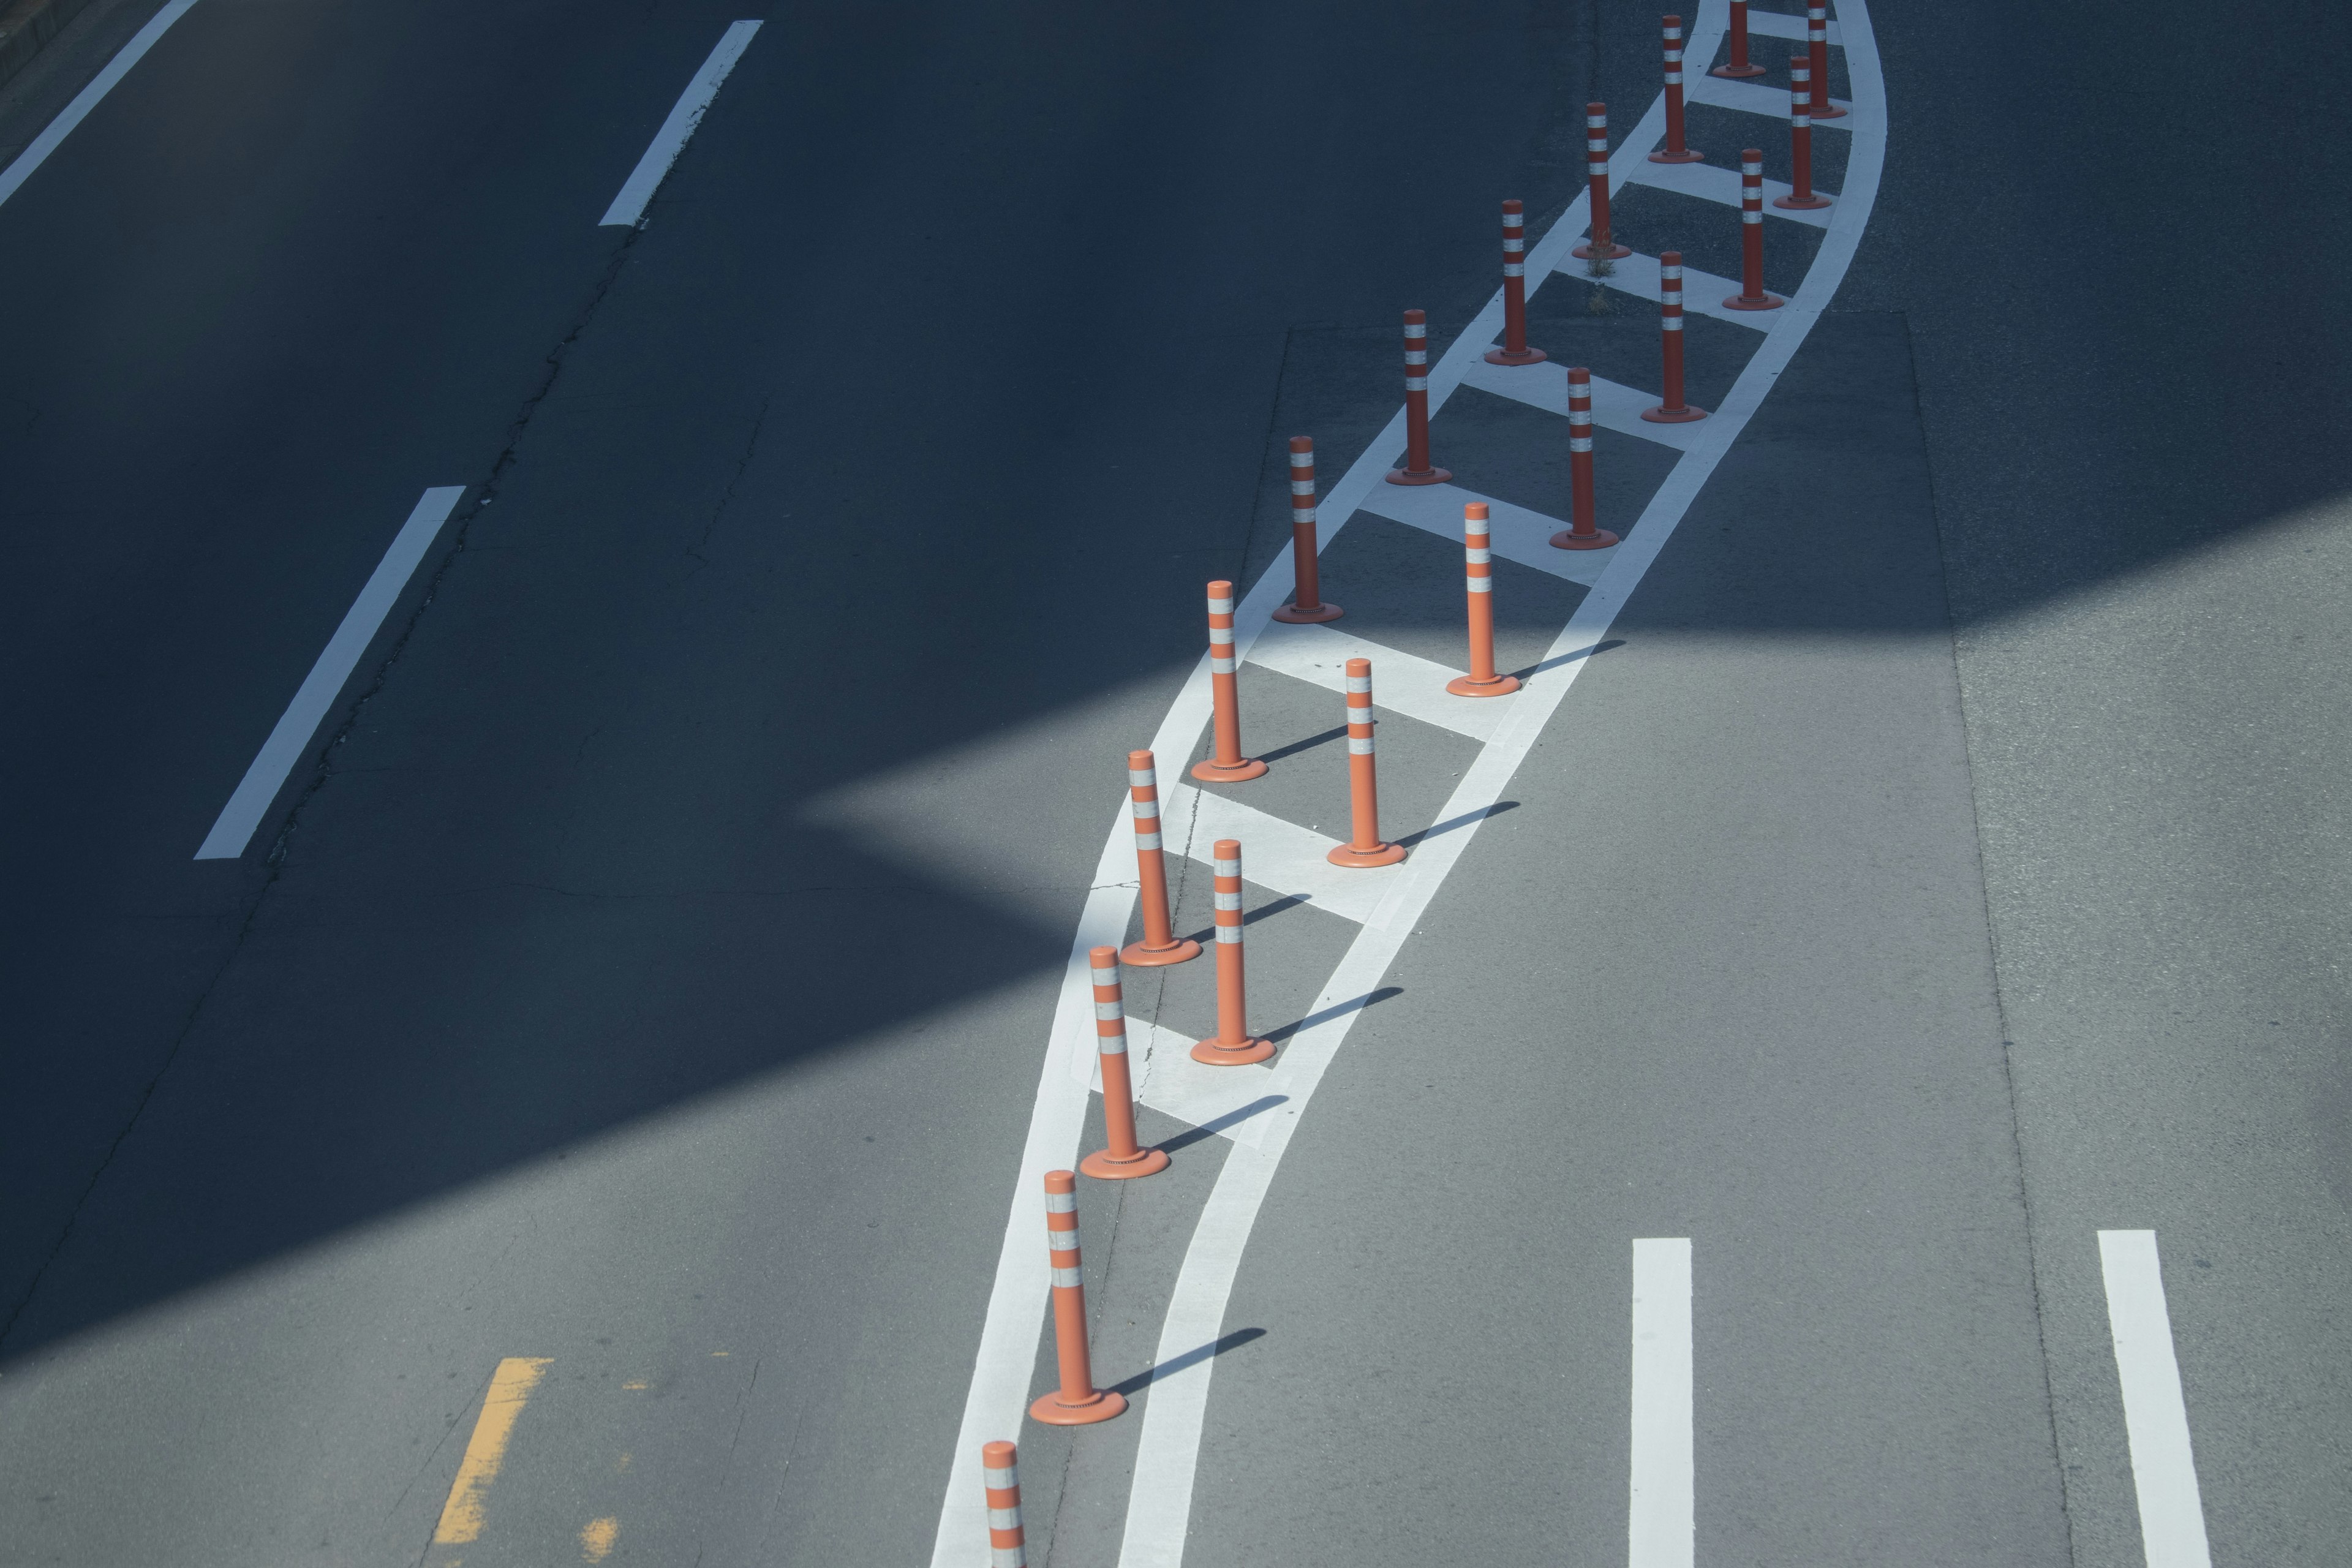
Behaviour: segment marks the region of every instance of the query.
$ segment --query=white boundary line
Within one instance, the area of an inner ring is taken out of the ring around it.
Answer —
[[[141,29],[0,175],[0,204],[4,204],[16,193],[175,22],[194,6],[198,0],[173,0]]]
[[[740,20],[731,24],[686,89],[602,218],[598,226],[636,226],[643,222],[645,210],[667,174],[702,120],[718,91],[761,24],[757,20]]]
[[[1633,1241],[1631,1401],[1628,1568],[1693,1568],[1695,1558],[1695,1426],[1691,1241],[1686,1238],[1650,1238]]]
[[[1088,948],[1122,941],[1135,898],[1130,825],[1123,798],[1117,809],[1069,953],[935,1538],[931,1568],[982,1568],[990,1561],[978,1451],[982,1442],[1019,1431],[1046,1301],[1048,1279],[1036,1261],[1043,1173],[1075,1161],[1092,1074],[1074,1068],[1074,1054],[1093,1048]],[[1849,171],[1812,267],[1718,408],[1696,437],[1550,649],[1553,669],[1528,682],[1436,820],[1488,811],[1658,552],[1843,280],[1874,201],[1885,149],[1884,86],[1864,0],[1840,4],[1856,105]],[[1406,863],[1310,1011],[1337,1013],[1289,1039],[1266,1088],[1287,1100],[1232,1129],[1233,1146],[1198,1224],[1164,1321],[1155,1365],[1215,1341],[1253,1223],[1304,1105],[1418,917],[1473,836],[1465,829],[1426,839]],[[1153,1384],[1145,1405],[1119,1568],[1180,1568],[1213,1357]],[[1365,502],[1404,443],[1402,408],[1322,500],[1318,552]],[[1501,329],[1500,290],[1432,368],[1429,393],[1434,415]],[[1210,683],[1205,653],[1150,742],[1161,757],[1186,756],[1210,716]],[[1286,548],[1236,608],[1236,657],[1244,658],[1290,586]],[[1528,255],[1529,292],[1541,287],[1587,226],[1587,196],[1580,193]],[[1619,186],[1664,135],[1662,94],[1612,154],[1612,186]],[[1726,0],[1702,0],[1690,54],[1709,57],[1728,21]]]
[[[465,486],[427,489],[326,646],[233,794],[194,858],[200,860],[240,858],[289,772],[433,541],[464,493]]]
[[[2098,1240],[2147,1568],[2211,1568],[2205,1521],[2154,1231],[2101,1231]]]

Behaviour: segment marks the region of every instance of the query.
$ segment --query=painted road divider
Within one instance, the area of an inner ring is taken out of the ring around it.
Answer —
[[[1504,346],[1486,352],[1485,361],[1497,365],[1523,365],[1540,362],[1548,358],[1544,351],[1528,346],[1526,329],[1525,226],[1524,205],[1518,198],[1502,202]]]
[[[1401,485],[1427,485],[1445,482],[1452,478],[1450,471],[1433,466],[1430,457],[1428,374],[1428,346],[1425,311],[1415,309],[1403,311],[1403,339],[1405,371],[1406,456],[1403,466],[1386,474],[1387,482]]]
[[[1488,504],[1470,501],[1464,506],[1469,673],[1448,681],[1446,689],[1456,696],[1476,698],[1507,695],[1521,685],[1516,676],[1498,673],[1495,668],[1492,556]]]
[[[1052,1297],[1060,1387],[1034,1401],[1029,1408],[1032,1418],[1047,1425],[1081,1426],[1108,1420],[1126,1411],[1127,1400],[1118,1392],[1097,1388],[1093,1383],[1076,1199],[1076,1173],[1066,1169],[1046,1172],[1044,1178]]]
[[[1313,442],[1309,437],[1292,437],[1289,441],[1289,480],[1293,536],[1294,593],[1292,602],[1273,611],[1272,619],[1293,624],[1318,624],[1340,617],[1341,608],[1319,598],[1319,542]]]
[[[1097,1047],[1101,1076],[1108,1147],[1082,1158],[1077,1168],[1085,1174],[1100,1179],[1140,1178],[1165,1170],[1171,1162],[1164,1150],[1141,1148],[1138,1142],[1118,949],[1101,944],[1088,950],[1096,1015]]]

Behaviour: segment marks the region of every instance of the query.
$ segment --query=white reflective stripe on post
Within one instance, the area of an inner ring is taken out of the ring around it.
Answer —
[[[1114,1002],[1098,1002],[1095,1005],[1097,1022],[1122,1021],[1124,1017],[1122,1003]]]
[[[1368,693],[1371,690],[1370,676],[1361,677],[1349,676],[1344,678],[1346,682],[1345,690],[1349,692],[1360,692]]]
[[[1218,926],[1214,933],[1216,942],[1223,943],[1240,943],[1243,940],[1242,927],[1237,926]]]
[[[1468,591],[1475,593],[1486,593],[1492,590],[1491,578],[1472,576],[1466,579]]]
[[[1240,911],[1242,905],[1242,895],[1237,892],[1218,892],[1213,894],[1214,908],[1219,910]]]
[[[1131,815],[1138,819],[1156,819],[1160,815],[1160,802],[1156,799],[1129,800]]]
[[[1218,615],[1233,615],[1234,601],[1230,597],[1212,597],[1207,601],[1209,613]]]
[[[1525,268],[1523,263],[1517,263],[1506,262],[1503,268],[1504,274],[1507,278],[1523,277],[1525,273]]]
[[[1292,479],[1291,484],[1291,492],[1295,495],[1306,495],[1310,496],[1315,493],[1315,481],[1312,478],[1305,479]]]
[[[1349,736],[1348,745],[1350,754],[1360,755],[1368,755],[1373,753],[1374,742],[1371,737],[1359,737]]]
[[[990,1529],[1003,1531],[1022,1528],[1019,1509],[992,1509],[987,1511]],[[990,1489],[1011,1489],[1014,1483],[1008,1481],[1001,1482],[992,1479],[985,1483]],[[1001,1472],[988,1471],[986,1475],[992,1478]]]
[[[1572,437],[1570,440],[1570,448],[1572,453],[1580,452],[1590,452],[1593,449],[1592,439],[1589,437]]]
[[[1162,847],[1162,836],[1155,831],[1148,833],[1139,832],[1136,837],[1136,846],[1139,850],[1160,850]]]
[[[1407,392],[1426,391],[1428,387],[1428,379],[1424,376],[1417,377],[1409,376],[1406,380],[1406,388]]]
[[[1156,787],[1156,769],[1146,769],[1139,770],[1129,769],[1130,785],[1139,787]]]
[[[1082,1286],[1082,1273],[1079,1269],[1058,1268],[1052,1268],[1050,1271],[1052,1286],[1056,1289],[1075,1289]]]
[[[1242,875],[1239,858],[1233,859],[1217,859],[1213,862],[1213,871],[1215,876],[1238,878]]]
[[[1213,657],[1210,661],[1212,674],[1235,674],[1237,661],[1231,658],[1218,658]]]
[[[1048,1192],[1045,1195],[1045,1208],[1047,1213],[1074,1213],[1076,1209],[1075,1193],[1060,1194]]]
[[[1078,1250],[1079,1246],[1079,1233],[1076,1230],[1048,1230],[1049,1251],[1063,1252]]]
[[[1668,331],[1678,331],[1683,330],[1683,319],[1676,316],[1666,316],[1662,321],[1662,330]]]
[[[1465,556],[1468,563],[1475,564],[1487,564],[1491,563],[1492,554],[1490,547],[1473,546],[1465,548]],[[1488,534],[1482,532],[1472,537],[1489,538]]]

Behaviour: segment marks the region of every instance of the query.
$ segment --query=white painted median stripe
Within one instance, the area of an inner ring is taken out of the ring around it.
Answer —
[[[1156,1363],[1185,1358],[1181,1371],[1154,1382],[1145,1402],[1119,1568],[1176,1568],[1182,1561],[1213,1360],[1188,1355],[1220,1337],[1229,1295],[1258,1211],[1306,1103],[1431,899],[1710,475],[1838,289],[1868,221],[1885,159],[1885,89],[1863,0],[1843,0],[1855,100],[1854,152],[1846,184],[1809,273],[1712,417],[1704,423],[1624,543],[1611,551],[1588,595],[1436,818],[1465,826],[1423,840],[1411,859],[1380,873],[1388,885],[1302,1026],[1285,1045],[1265,1081],[1270,1105],[1226,1131],[1234,1142],[1192,1239],[1163,1325]],[[1092,1073],[1074,1068],[1073,1053],[1092,1051],[1089,945],[1122,942],[1136,900],[1131,829],[1123,799],[1117,807],[1067,960],[934,1542],[932,1568],[982,1568],[988,1552],[977,1457],[982,1441],[1016,1427],[1028,1395],[1047,1286],[1034,1253],[1041,1173],[1074,1161]],[[1370,500],[1405,437],[1401,408],[1328,493],[1318,514],[1318,548]],[[1499,289],[1429,372],[1430,407],[1435,415],[1502,328]],[[1206,656],[1177,695],[1150,743],[1160,756],[1189,754],[1211,715]],[[1235,656],[1245,658],[1290,585],[1289,563],[1280,553],[1235,609]],[[1587,196],[1581,193],[1527,256],[1530,294],[1549,278],[1586,227]],[[1661,95],[1612,155],[1612,184],[1622,184],[1664,134]],[[1692,49],[1710,55],[1727,21],[1725,0],[1702,0]],[[1458,540],[1458,510],[1443,529]]]
[[[0,175],[0,204],[8,200],[178,19],[193,8],[198,0],[172,0],[141,29]]]
[[[241,856],[292,768],[416,567],[464,492],[465,486],[427,489],[351,607],[228,801],[194,858],[198,859],[235,858]]]
[[[1628,1568],[1693,1568],[1695,1552],[1695,1447],[1691,1242],[1686,1238],[1637,1239],[1633,1243],[1631,1479],[1628,1542]]]
[[[643,221],[645,210],[662,181],[699,123],[719,89],[761,25],[756,19],[732,22],[697,75],[692,79],[600,221],[600,226],[636,226]]]
[[[2154,1231],[2102,1231],[2098,1235],[2111,1329],[2123,1404],[2147,1568],[2211,1568],[2204,1518]]]

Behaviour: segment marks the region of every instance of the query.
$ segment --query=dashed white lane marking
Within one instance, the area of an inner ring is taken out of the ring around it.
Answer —
[[[1693,1568],[1695,1550],[1695,1446],[1691,1241],[1686,1238],[1634,1239],[1633,1247],[1631,1447],[1628,1549],[1628,1568]]]
[[[1345,691],[1345,663],[1351,658],[1365,658],[1374,663],[1376,707],[1481,740],[1490,737],[1512,698],[1462,698],[1445,690],[1446,683],[1465,673],[1323,625],[1273,622],[1263,630],[1250,650],[1248,661],[1336,692]],[[1334,705],[1334,723],[1341,721],[1339,707]]]
[[[1717,78],[1699,73],[1687,78],[1686,102],[1711,105],[1776,119],[1785,126],[1790,112],[1790,96],[1786,87],[1769,87],[1752,82]],[[1811,120],[1816,130],[1844,130],[1851,126],[1847,119]],[[1832,106],[1851,111],[1851,101],[1832,98]]]
[[[0,204],[8,200],[179,18],[192,9],[198,0],[172,0],[120,49],[108,64],[0,174]]]
[[[1595,426],[1685,452],[1700,439],[1701,422],[1667,424],[1647,422],[1639,417],[1643,410],[1659,406],[1659,395],[1593,375],[1591,380],[1592,411]],[[1555,360],[1517,367],[1491,365],[1482,359],[1465,369],[1464,384],[1564,416],[1568,414],[1567,366]]]
[[[687,88],[602,218],[599,226],[635,226],[643,221],[645,209],[679,153],[702,120],[718,91],[761,24],[757,20],[740,20],[732,23]]]
[[[1485,502],[1490,509],[1490,548],[1495,555],[1586,586],[1597,584],[1614,549],[1570,552],[1550,546],[1551,536],[1569,528],[1569,521],[1449,484],[1423,487],[1382,486],[1362,503],[1366,511],[1450,538],[1459,538],[1463,506],[1468,502]]]
[[[1738,169],[1700,163],[1654,164],[1644,163],[1627,171],[1627,180],[1735,207],[1740,205],[1742,176]],[[1767,216],[1826,228],[1834,221],[1838,194],[1815,182],[1815,194],[1833,198],[1831,208],[1786,210],[1771,204],[1790,192],[1790,184],[1767,178],[1762,183],[1765,198],[1764,212]],[[1852,124],[1858,116],[1851,115],[1842,124]]]
[[[1255,1217],[1305,1104],[1432,897],[1702,487],[1830,300],[1850,264],[1874,200],[1885,149],[1884,90],[1863,0],[1844,0],[1856,96],[1854,146],[1844,198],[1833,207],[1813,266],[1697,440],[1653,496],[1625,542],[1614,549],[1586,597],[1455,792],[1368,921],[1269,1074],[1282,1102],[1241,1122],[1186,1256],[1160,1342],[1160,1363],[1214,1342]],[[1108,813],[1104,847],[1066,961],[934,1540],[933,1568],[983,1568],[989,1554],[978,1456],[982,1441],[1016,1430],[1027,1401],[1049,1281],[1034,1258],[1044,1173],[1073,1162],[1087,1109],[1087,1072],[1070,1073],[1071,1054],[1095,1050],[1088,948],[1123,941],[1134,902],[1132,831],[1123,800]],[[1145,1410],[1121,1554],[1122,1568],[1173,1568],[1181,1562],[1213,1356],[1153,1384]],[[1318,518],[1318,550],[1370,499],[1405,441],[1402,408],[1326,495]],[[1189,756],[1210,716],[1209,670],[1202,658],[1149,743],[1162,757]],[[1430,372],[1430,404],[1434,414],[1502,329],[1499,289]],[[1236,608],[1236,652],[1244,658],[1291,583],[1286,549]],[[1586,196],[1580,192],[1562,218],[1528,250],[1530,291],[1560,265],[1587,226]],[[1663,95],[1626,134],[1610,164],[1612,184],[1622,184],[1664,135]],[[1725,0],[1702,0],[1691,47],[1710,57],[1727,22]]]
[[[235,858],[241,856],[294,764],[464,491],[463,486],[427,489],[324,648],[194,855],[196,859]]]
[[[2204,1517],[2154,1231],[2101,1231],[2098,1238],[2147,1568],[2211,1568]]]

